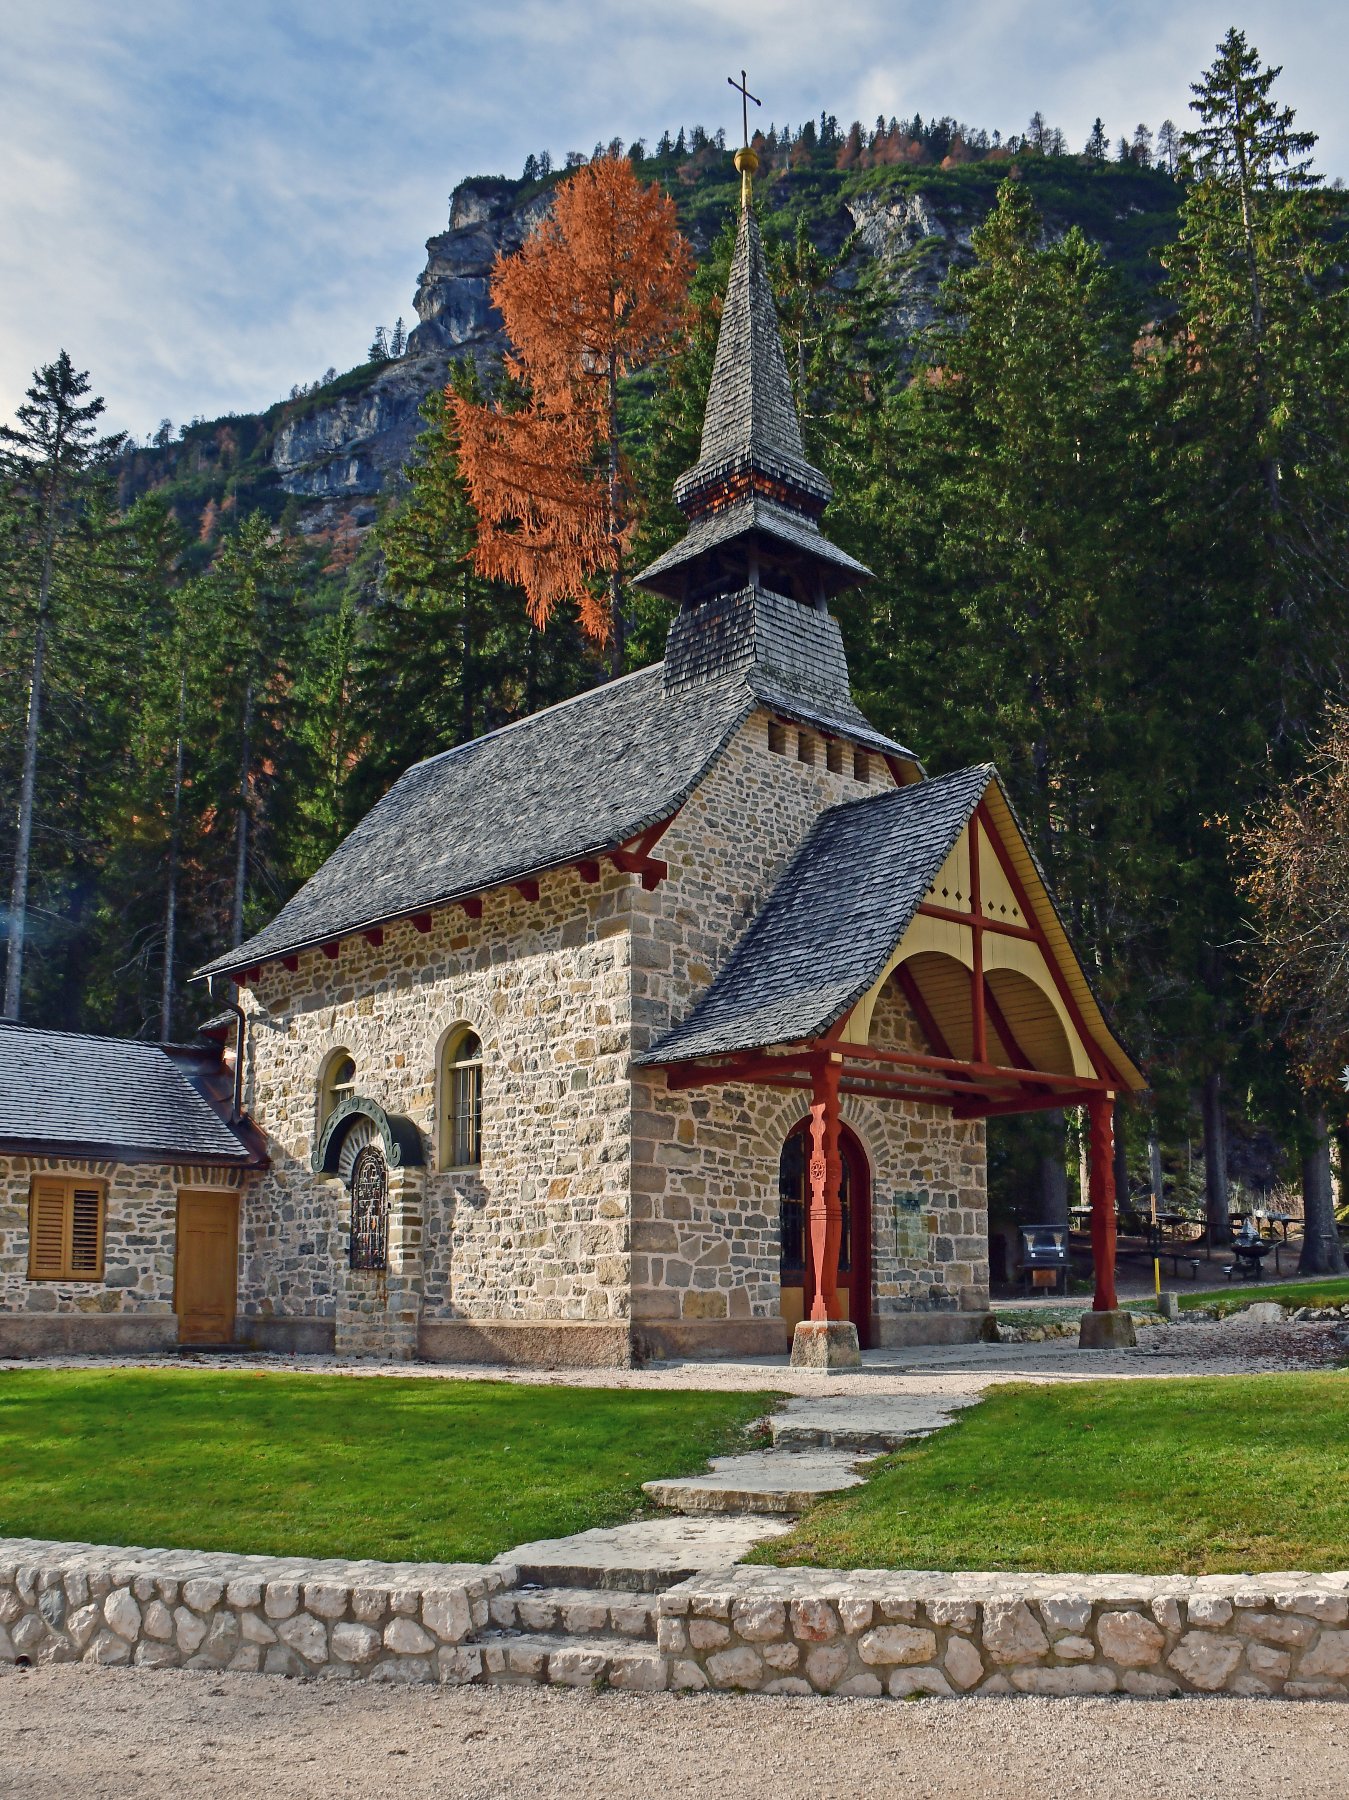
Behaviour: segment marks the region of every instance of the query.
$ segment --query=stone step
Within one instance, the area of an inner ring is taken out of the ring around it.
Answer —
[[[955,1413],[978,1396],[945,1396],[939,1400],[923,1396],[889,1396],[879,1400],[868,1396],[793,1400],[769,1419],[775,1449],[817,1446],[877,1454],[896,1449],[909,1440],[924,1437],[950,1424]]]
[[[623,1690],[643,1692],[661,1691],[668,1685],[668,1660],[651,1644],[631,1641],[619,1636],[588,1635],[576,1636],[520,1633],[484,1634],[480,1642],[484,1683],[492,1685],[547,1684],[577,1688],[607,1686]]]
[[[536,1634],[559,1632],[575,1638],[611,1633],[628,1640],[655,1640],[658,1598],[651,1593],[631,1590],[548,1587],[507,1590],[492,1596],[490,1612],[492,1623],[498,1629]]]
[[[750,1516],[694,1519],[679,1517],[644,1519],[609,1528],[596,1528],[559,1539],[540,1540],[513,1548],[496,1561],[515,1570],[515,1588],[552,1588],[659,1593],[696,1574],[725,1568],[743,1558],[757,1543],[785,1532],[790,1526],[780,1518]]]
[[[856,1452],[819,1447],[755,1452],[713,1459],[709,1473],[700,1476],[657,1480],[643,1484],[643,1490],[655,1504],[683,1514],[756,1514],[781,1517],[798,1515],[826,1495],[861,1485],[864,1477],[858,1473]]]

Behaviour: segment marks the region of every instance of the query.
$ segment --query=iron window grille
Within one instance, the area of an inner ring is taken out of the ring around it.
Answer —
[[[355,1270],[385,1270],[388,1266],[388,1186],[387,1167],[380,1151],[375,1145],[367,1145],[358,1152],[352,1166],[350,1267]]]

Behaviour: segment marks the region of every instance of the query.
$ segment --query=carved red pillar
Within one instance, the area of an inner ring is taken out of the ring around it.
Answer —
[[[841,1317],[836,1287],[842,1228],[839,1087],[839,1064],[827,1060],[816,1069],[812,1105],[810,1109],[809,1212],[810,1253],[814,1278],[814,1294],[810,1314],[811,1321],[835,1320]]]
[[[1113,1123],[1114,1101],[1111,1095],[1099,1094],[1089,1099],[1086,1105],[1089,1127],[1089,1191],[1091,1214],[1091,1234],[1095,1281],[1093,1311],[1116,1311],[1118,1306],[1115,1282],[1116,1245],[1116,1203],[1114,1179]]]

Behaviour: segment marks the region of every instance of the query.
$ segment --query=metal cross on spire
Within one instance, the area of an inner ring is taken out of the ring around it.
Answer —
[[[743,68],[740,73],[740,80],[738,84],[733,77],[728,77],[728,82],[742,97],[742,110],[743,146],[748,147],[750,143],[748,128],[748,104],[751,100],[756,106],[761,106],[762,102],[750,93],[747,87],[747,73]]]
[[[734,159],[735,166],[742,176],[741,198],[743,207],[749,207],[752,178],[758,167],[758,158],[750,143],[748,127],[748,104],[751,100],[758,107],[763,103],[748,91],[746,71],[742,69],[740,82],[736,82],[733,77],[728,77],[728,82],[742,97],[743,146],[736,153]]]

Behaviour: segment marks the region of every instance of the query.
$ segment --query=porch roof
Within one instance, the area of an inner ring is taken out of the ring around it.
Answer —
[[[836,807],[821,816],[713,982],[686,1017],[635,1060],[677,1073],[681,1065],[828,1042],[854,1062],[875,1062],[881,1054],[842,1044],[842,1024],[883,975],[944,865],[982,804],[1030,900],[1024,936],[1035,929],[1079,1019],[1079,1033],[1094,1049],[1108,1085],[1140,1090],[1145,1081],[1113,1034],[1067,938],[1067,934],[993,766],[984,764]],[[945,1056],[917,1061],[942,1064],[941,1085],[951,1082],[962,1060]],[[1071,1086],[1045,1073],[1052,1087]]]

